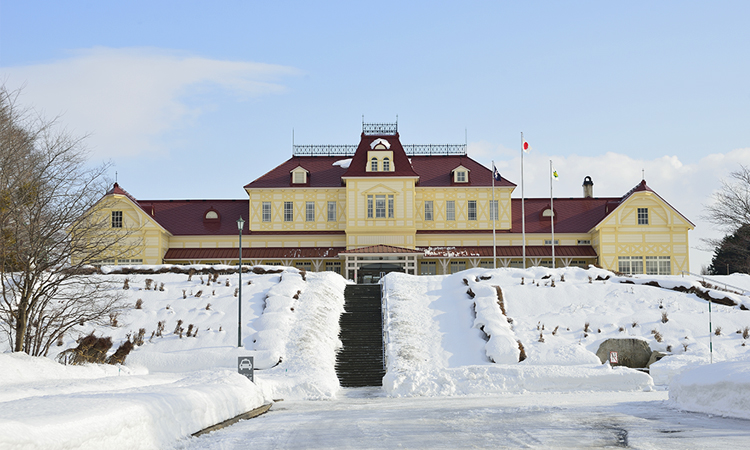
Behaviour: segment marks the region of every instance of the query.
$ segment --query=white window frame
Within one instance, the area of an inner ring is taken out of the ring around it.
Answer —
[[[427,221],[433,221],[434,219],[433,210],[434,212],[434,202],[432,201],[425,201],[424,204],[424,220]]]
[[[337,221],[337,215],[336,211],[337,209],[337,205],[335,201],[329,201],[327,204],[327,219],[329,222],[333,222]]]
[[[386,156],[383,160],[383,171],[386,172],[390,171],[390,159],[387,157]]]
[[[375,218],[386,218],[387,211],[386,210],[386,195],[375,195]]]
[[[388,218],[394,218],[394,205],[395,201],[394,196],[393,194],[389,194],[388,197]]]
[[[367,218],[371,219],[374,218],[374,196],[372,195],[368,195],[367,198]]]
[[[122,228],[123,226],[123,212],[121,211],[112,211],[111,214],[111,224],[112,228]]]
[[[284,221],[287,222],[293,222],[294,220],[294,207],[293,202],[289,201],[285,201],[284,204]]]
[[[307,201],[306,204],[306,221],[309,222],[314,222],[315,220],[315,202],[313,201]]]
[[[490,220],[495,221],[499,220],[498,213],[499,215],[499,205],[498,200],[490,200]]]
[[[455,200],[448,200],[450,201],[446,201],[446,220],[451,221],[455,221]]]
[[[649,225],[649,217],[648,208],[637,208],[637,221],[638,225]]]
[[[475,200],[468,200],[467,205],[467,219],[470,221],[476,221],[477,219],[477,201]]]
[[[371,172],[377,172],[378,170],[378,160],[376,157],[372,157],[374,158],[371,158],[370,163],[371,164],[370,169]]]
[[[264,201],[263,203],[262,201],[262,222],[271,222],[271,202]]]

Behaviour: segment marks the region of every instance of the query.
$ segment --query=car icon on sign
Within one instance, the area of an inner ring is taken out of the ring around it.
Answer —
[[[239,368],[242,370],[251,370],[253,369],[251,361],[248,359],[243,359],[240,363]]]

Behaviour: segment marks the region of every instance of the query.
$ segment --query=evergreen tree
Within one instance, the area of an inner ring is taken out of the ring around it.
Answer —
[[[735,233],[725,236],[720,243],[715,249],[711,264],[708,269],[710,275],[726,275],[737,272],[746,273],[750,273],[750,224],[743,224]]]

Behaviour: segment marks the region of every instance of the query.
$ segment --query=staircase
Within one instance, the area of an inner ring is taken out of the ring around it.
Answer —
[[[343,344],[343,349],[337,354],[336,370],[341,386],[346,387],[381,386],[384,374],[382,330],[381,319],[381,294],[379,285],[348,285],[345,290],[345,311],[340,317],[340,338]]]

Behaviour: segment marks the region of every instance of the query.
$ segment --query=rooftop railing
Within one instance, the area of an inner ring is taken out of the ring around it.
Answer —
[[[357,145],[293,145],[293,156],[336,156],[349,157],[353,156],[357,149]],[[463,156],[467,154],[467,146],[464,144],[432,144],[428,145],[404,145],[403,148],[407,156],[425,156],[456,155]]]

